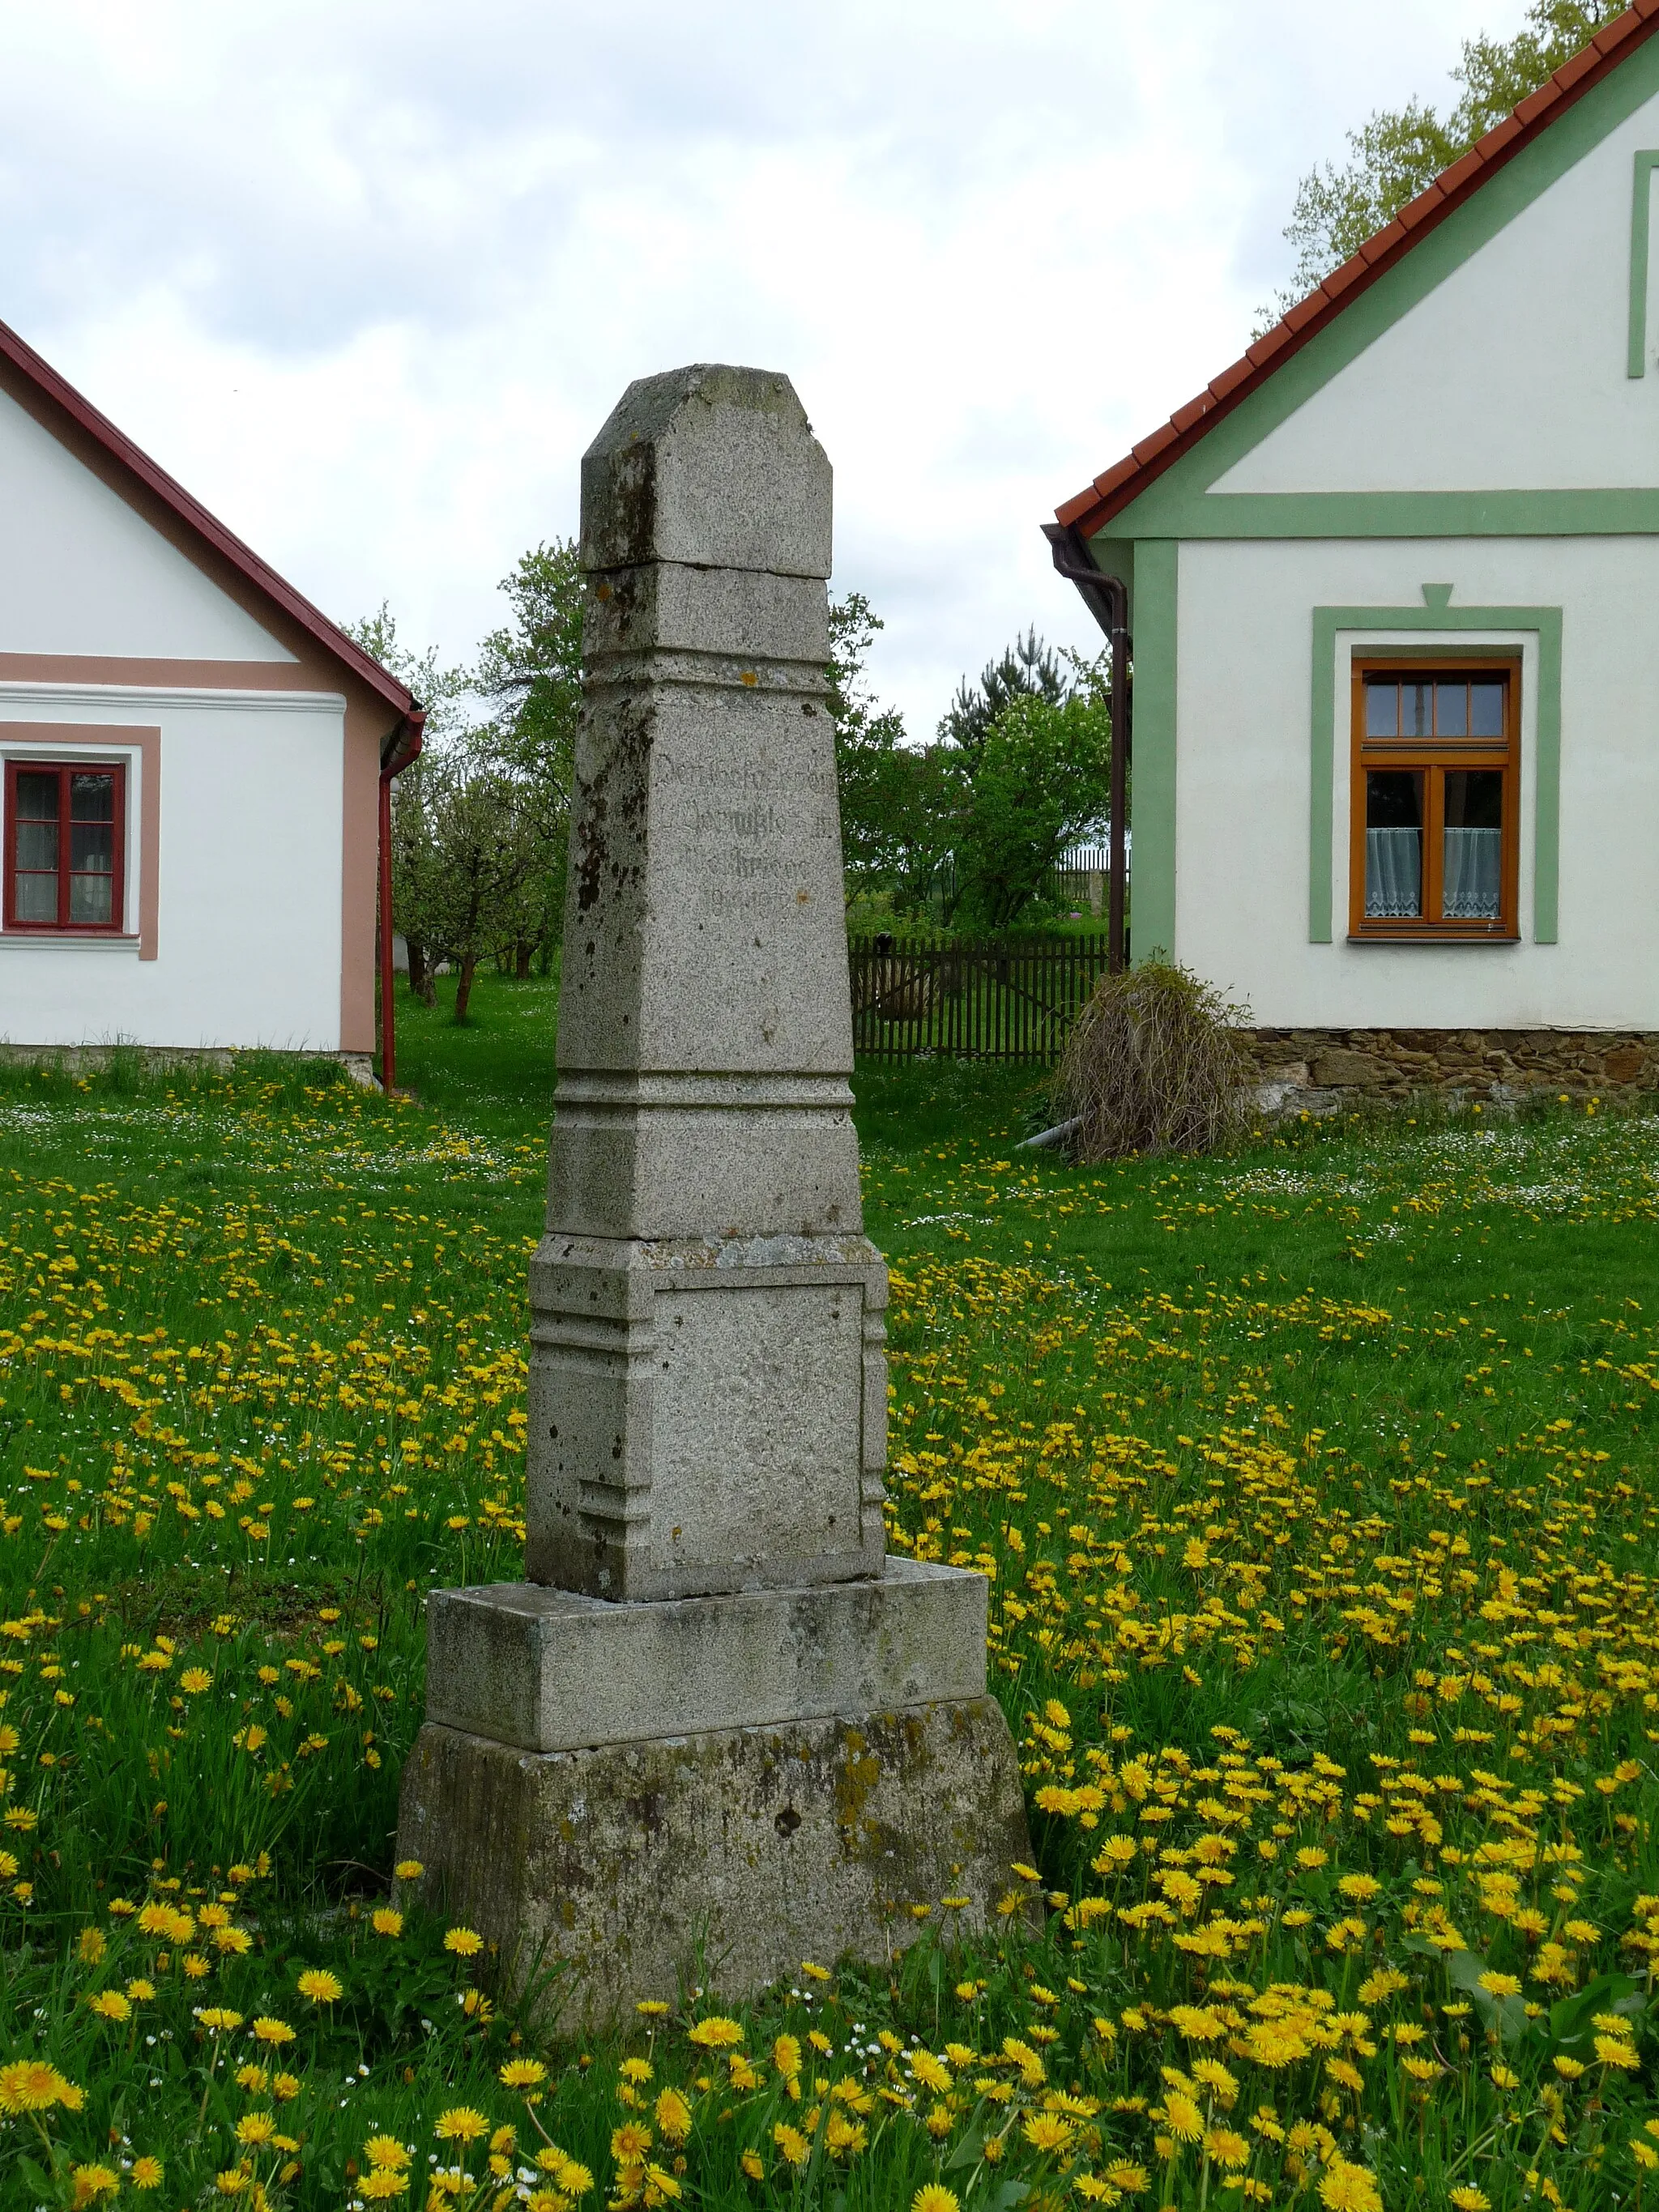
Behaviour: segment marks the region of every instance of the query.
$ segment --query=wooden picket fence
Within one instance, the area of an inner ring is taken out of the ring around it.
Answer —
[[[882,934],[849,937],[848,948],[855,1052],[884,1062],[933,1055],[1012,1061],[1051,1062],[1060,1055],[1069,1027],[1108,967],[1108,938],[1103,932],[1073,936],[1052,935],[999,941],[945,943]]]

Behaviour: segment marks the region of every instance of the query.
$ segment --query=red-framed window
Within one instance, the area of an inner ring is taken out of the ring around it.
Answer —
[[[125,770],[121,765],[40,763],[15,759],[6,762],[3,927],[9,931],[119,933],[124,921]]]

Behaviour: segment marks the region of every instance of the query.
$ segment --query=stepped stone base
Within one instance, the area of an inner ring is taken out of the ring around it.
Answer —
[[[1254,1104],[1259,1112],[1334,1111],[1350,1108],[1365,1097],[1401,1100],[1430,1091],[1513,1105],[1533,1092],[1565,1092],[1574,1097],[1659,1088],[1659,1033],[1565,1030],[1261,1029],[1242,1033],[1255,1067]]]
[[[517,1987],[560,1967],[542,2008],[571,2033],[626,2017],[641,1997],[675,1998],[681,1980],[696,1979],[734,1999],[844,1953],[884,1961],[919,1932],[909,1906],[927,1904],[947,1929],[982,1929],[1030,1853],[1016,1749],[1000,1707],[986,1693],[987,1581],[973,1572],[894,1557],[866,1581],[654,1601],[611,1602],[529,1583],[435,1592],[428,1601],[428,1717],[404,1771],[398,1855],[423,1865],[414,1893],[498,1943]]]
[[[854,1717],[837,1717],[551,1753],[532,1753],[428,1721],[404,1767],[398,1850],[423,1863],[422,1876],[403,1887],[497,1943],[514,1988],[538,1984],[538,2011],[564,2033],[588,2033],[629,2018],[640,1998],[674,1999],[693,1980],[734,2001],[845,1954],[882,1962],[915,1939],[921,1925],[906,1908],[931,1905],[934,1923],[966,1932],[984,1929],[1030,1849],[1015,1744],[999,1705],[982,1696]]]

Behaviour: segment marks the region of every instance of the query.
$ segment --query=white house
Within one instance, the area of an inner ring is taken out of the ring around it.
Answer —
[[[1638,1081],[1659,1070],[1659,320],[1651,203],[1659,158],[1659,0],[1640,0],[1186,407],[1058,511],[1062,554],[1126,580],[1133,637],[1133,955],[1164,950],[1253,1010],[1263,1061],[1324,1083]]]
[[[0,1042],[15,1048],[128,1042],[168,1048],[270,1047],[368,1058],[374,1050],[378,821],[391,776],[419,749],[422,713],[411,696],[100,415],[15,334],[0,325],[0,765],[3,765],[3,895],[0,898]]]

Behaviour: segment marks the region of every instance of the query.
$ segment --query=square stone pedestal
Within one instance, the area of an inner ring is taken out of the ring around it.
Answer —
[[[694,1977],[733,1999],[847,1952],[878,1960],[915,1939],[919,1925],[907,1907],[927,1903],[945,1928],[982,1929],[1030,1849],[1015,1747],[1000,1706],[985,1693],[986,1583],[979,1576],[895,1558],[869,1582],[669,1601],[613,1604],[526,1583],[435,1593],[429,1602],[428,1717],[404,1772],[398,1850],[423,1864],[416,1893],[496,1942],[517,1984],[558,1968],[545,2008],[572,2033],[624,2018],[642,1997],[672,1998]]]

